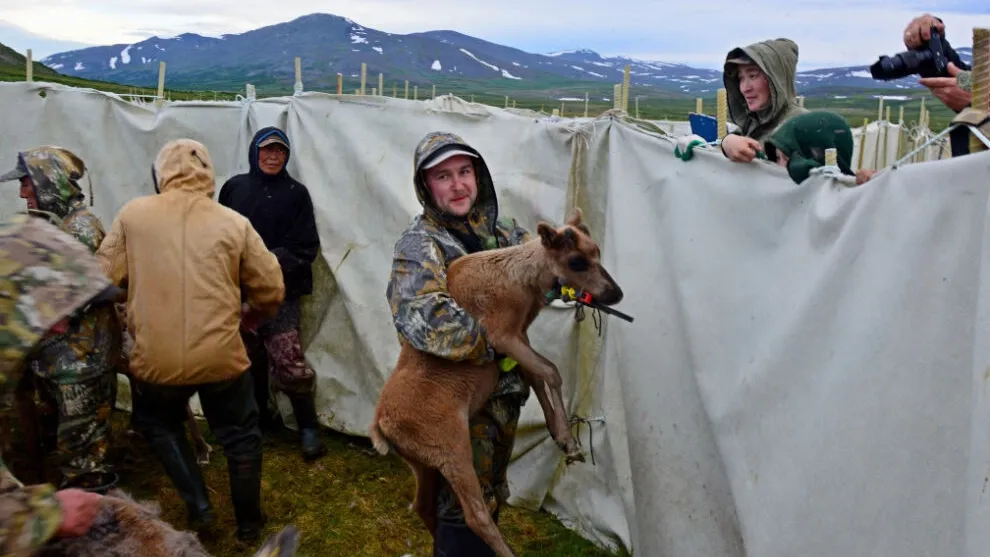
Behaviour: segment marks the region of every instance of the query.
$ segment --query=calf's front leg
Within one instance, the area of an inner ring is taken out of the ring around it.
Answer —
[[[492,339],[493,346],[519,363],[523,377],[532,387],[543,410],[549,431],[557,444],[566,455],[566,464],[576,461],[585,461],[580,445],[571,433],[562,394],[562,379],[556,366],[549,360],[536,352],[523,337],[513,336],[502,339]]]

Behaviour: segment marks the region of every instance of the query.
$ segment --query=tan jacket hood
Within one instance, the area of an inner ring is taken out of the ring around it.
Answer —
[[[189,139],[172,140],[163,146],[155,160],[154,167],[156,182],[156,188],[162,193],[173,191],[184,191],[203,195],[212,198],[215,190],[215,176],[214,167],[208,151],[202,143]]]
[[[729,115],[731,121],[740,127],[743,135],[754,138],[761,142],[784,121],[807,111],[798,105],[795,83],[797,65],[799,58],[799,47],[794,41],[784,38],[779,38],[755,43],[748,46],[734,49],[727,54],[723,74],[723,80],[726,90]],[[769,106],[757,112],[749,112],[745,99],[739,89],[738,76],[738,61],[741,57],[751,59],[767,76],[770,87],[771,101]]]

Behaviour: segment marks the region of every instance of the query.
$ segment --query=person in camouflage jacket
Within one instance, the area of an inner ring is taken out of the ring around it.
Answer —
[[[116,393],[116,368],[122,349],[121,327],[115,309],[110,302],[91,305],[67,323],[67,331],[45,337],[28,364],[36,379],[39,415],[46,445],[55,448],[55,457],[62,475],[62,486],[98,488],[115,480],[105,459],[110,437],[110,416]],[[87,247],[91,253],[95,252],[106,234],[100,220],[87,209],[84,195],[77,182],[86,170],[83,161],[69,150],[57,147],[39,147],[19,153],[16,167],[1,177],[0,181],[19,180],[21,184],[20,194],[33,214],[44,216]]]
[[[417,349],[450,360],[483,363],[500,358],[489,345],[483,327],[452,299],[446,288],[446,268],[455,259],[465,254],[523,243],[531,237],[514,219],[499,219],[496,192],[490,172],[481,154],[458,136],[450,133],[434,132],[426,135],[416,147],[414,157],[414,184],[417,198],[424,209],[396,241],[390,280],[386,292],[400,342],[408,343]],[[497,522],[499,509],[509,496],[506,472],[513,447],[520,411],[529,394],[529,389],[515,368],[501,374],[495,390],[481,411],[471,420],[470,428],[475,468],[488,506]],[[494,555],[489,547],[466,526],[462,509],[446,481],[442,480],[438,500],[438,524],[434,545],[434,556],[473,555]]]
[[[68,235],[43,220],[21,214],[0,222],[0,266],[4,271],[0,281],[0,391],[14,389],[24,373],[26,358],[36,349],[39,341],[66,318],[98,297],[106,296],[110,283],[89,251]],[[34,554],[53,538],[83,535],[89,530],[99,508],[100,495],[76,489],[56,491],[50,484],[25,486],[7,469],[0,456],[0,557],[26,557]]]

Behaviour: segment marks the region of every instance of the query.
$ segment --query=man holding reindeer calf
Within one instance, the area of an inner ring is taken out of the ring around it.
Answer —
[[[373,445],[382,455],[393,449],[409,464],[416,478],[417,493],[413,507],[434,538],[434,556],[514,555],[496,526],[500,509],[509,496],[506,476],[521,408],[533,386],[555,443],[567,456],[568,463],[585,459],[569,427],[558,368],[529,345],[527,330],[552,293],[561,291],[564,285],[586,290],[607,306],[622,300],[621,290],[599,263],[600,251],[577,212],[559,229],[540,222],[536,241],[513,220],[498,220],[498,203],[490,174],[482,156],[455,134],[434,132],[420,140],[414,155],[414,185],[423,211],[397,241],[387,294],[402,347],[396,366],[381,392],[370,432]]]
[[[479,153],[454,134],[435,132],[426,135],[416,147],[414,181],[417,197],[424,209],[397,241],[387,296],[399,337],[417,349],[453,361],[491,362],[498,357],[480,324],[453,300],[446,288],[446,266],[460,256],[493,248],[522,244],[531,236],[512,219],[499,220],[496,193],[488,167]],[[529,396],[529,389],[515,368],[500,374],[495,391],[470,423],[471,440],[476,472],[481,483],[485,502],[496,521],[501,506],[509,496],[506,471],[513,448],[521,408]],[[448,483],[442,480],[437,501],[437,527],[434,545],[435,556],[474,555],[494,555],[487,545],[466,526],[463,510]]]

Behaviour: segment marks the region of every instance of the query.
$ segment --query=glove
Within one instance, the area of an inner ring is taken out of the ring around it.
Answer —
[[[679,137],[676,141],[674,155],[685,162],[693,158],[693,150],[699,146],[706,146],[707,142],[701,137],[695,134]]]

